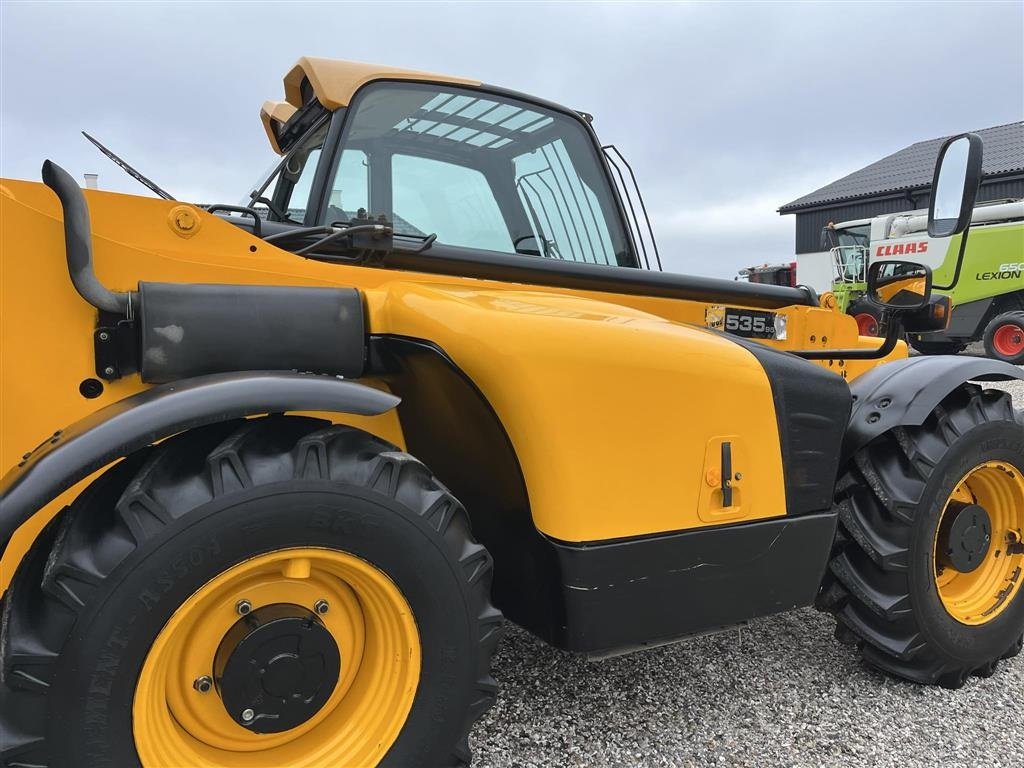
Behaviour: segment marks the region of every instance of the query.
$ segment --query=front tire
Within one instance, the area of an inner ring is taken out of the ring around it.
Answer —
[[[838,640],[858,645],[865,660],[875,667],[914,682],[959,688],[970,675],[989,676],[1000,660],[1020,653],[1024,629],[1024,430],[1016,419],[1009,394],[965,385],[947,398],[920,427],[899,427],[877,438],[857,453],[841,480],[837,500],[840,522],[839,536],[817,604],[836,618]],[[955,516],[970,513],[977,507],[985,508],[989,526],[967,520],[954,538]]]
[[[1002,314],[993,319],[987,326],[984,332],[983,339],[987,356],[1017,365],[1024,365],[1024,311],[1014,311]]]
[[[857,322],[859,336],[877,337],[881,336],[882,311],[880,307],[865,299],[858,299],[850,304],[847,311]]]
[[[5,598],[0,649],[0,765],[193,767],[286,765],[464,766],[469,764],[468,729],[496,697],[488,666],[499,635],[501,615],[490,603],[491,558],[471,535],[465,510],[416,459],[363,432],[314,419],[278,416],[207,427],[176,437],[120,463],[92,485],[48,530],[22,564]],[[265,652],[266,636],[254,632],[283,618],[271,643],[299,643],[298,650]],[[281,697],[279,711],[258,712],[272,695]],[[274,721],[294,715],[293,699],[301,703],[297,724]],[[315,634],[313,646],[293,639],[306,630]],[[283,673],[270,668],[289,653]],[[260,678],[244,672],[257,661]],[[308,650],[334,646],[330,654]]]

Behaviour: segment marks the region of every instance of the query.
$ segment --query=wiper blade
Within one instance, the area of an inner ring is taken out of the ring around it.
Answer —
[[[175,198],[139,172],[118,156],[108,149],[97,140],[83,130],[81,133],[95,146],[112,161],[132,177],[138,181],[160,197],[166,200],[175,201]]]

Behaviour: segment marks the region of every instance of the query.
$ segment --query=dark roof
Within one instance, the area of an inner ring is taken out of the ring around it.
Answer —
[[[916,143],[780,207],[779,214],[791,213],[798,210],[883,194],[930,187],[940,145],[947,136]],[[983,175],[992,176],[1024,171],[1024,121],[975,131],[984,141]]]

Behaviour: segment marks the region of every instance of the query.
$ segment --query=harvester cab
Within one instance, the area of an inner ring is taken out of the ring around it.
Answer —
[[[284,100],[264,105],[262,122],[279,162],[238,207],[82,191],[69,174],[47,161],[40,183],[4,179],[0,191],[3,316],[35,319],[2,326],[3,479],[0,488],[0,765],[8,766],[468,766],[470,728],[496,698],[489,668],[505,616],[557,647],[597,657],[637,650],[810,604],[835,616],[839,640],[858,644],[867,663],[905,679],[955,688],[1021,650],[1024,622],[1024,428],[1007,395],[982,383],[1024,378],[1021,369],[992,359],[908,358],[901,336],[934,321],[933,270],[916,260],[875,262],[865,276],[865,291],[884,312],[885,338],[864,338],[833,296],[798,287],[664,273],[632,171],[615,148],[601,147],[587,113],[463,78],[306,57],[284,77]],[[966,227],[980,175],[980,144],[970,135],[951,139],[939,160],[929,230],[955,239]]]

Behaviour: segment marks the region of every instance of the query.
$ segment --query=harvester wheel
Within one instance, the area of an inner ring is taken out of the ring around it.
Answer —
[[[0,766],[188,766],[195,768],[290,766],[464,766],[469,764],[468,730],[496,698],[489,666],[503,620],[490,601],[492,558],[472,537],[465,510],[419,461],[365,432],[308,417],[274,416],[195,429],[128,458],[107,472],[54,521],[24,561],[4,599],[0,654]]]
[[[857,322],[859,335],[877,337],[882,335],[881,330],[882,310],[872,303],[862,299],[852,302],[847,311]]]
[[[1015,417],[1009,394],[964,385],[937,407],[921,427],[896,428],[876,439],[855,455],[838,487],[839,535],[818,601],[819,608],[835,615],[838,640],[857,644],[866,661],[880,669],[918,683],[957,688],[970,676],[990,676],[998,661],[1020,653],[1024,628],[1024,431]]]
[[[1005,313],[996,317],[987,325],[983,337],[986,352],[990,357],[1019,365],[1024,365],[1024,311],[1014,311]]]

